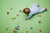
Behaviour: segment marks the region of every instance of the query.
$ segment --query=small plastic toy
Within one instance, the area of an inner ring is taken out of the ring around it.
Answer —
[[[25,31],[28,32],[28,30]]]
[[[10,8],[11,11],[13,8]]]
[[[12,31],[15,32],[15,30]]]
[[[6,13],[9,14],[9,12]]]
[[[16,29],[19,30],[19,28]]]
[[[16,24],[19,25],[19,23]]]
[[[41,14],[38,15],[41,17]]]
[[[8,27],[4,28],[7,30],[8,30]]]
[[[17,29],[17,27],[14,28]]]
[[[34,27],[29,27],[32,29]]]
[[[39,29],[40,32],[43,30]]]
[[[16,19],[16,17],[12,17],[12,19]]]
[[[38,22],[41,23],[41,21]]]

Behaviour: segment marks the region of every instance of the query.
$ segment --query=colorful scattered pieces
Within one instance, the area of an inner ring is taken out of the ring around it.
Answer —
[[[12,17],[12,19],[16,19],[16,17]]]
[[[13,8],[10,8],[11,11]]]
[[[15,32],[15,30],[12,31]]]
[[[8,27],[4,28],[7,30],[8,30]]]
[[[9,14],[9,12],[6,13]]]

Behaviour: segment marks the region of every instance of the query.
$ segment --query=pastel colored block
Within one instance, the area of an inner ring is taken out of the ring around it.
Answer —
[[[19,23],[16,24],[19,25]]]
[[[8,27],[4,28],[7,30],[8,30]]]
[[[16,29],[19,30],[19,28]]]
[[[9,12],[6,13],[9,14]]]
[[[40,32],[43,30],[39,29]]]
[[[17,29],[17,27],[14,28]]]
[[[26,5],[25,8],[28,8]]]
[[[38,15],[41,16],[41,14]]]
[[[15,32],[15,30],[12,31]]]
[[[16,26],[19,28],[19,25]]]
[[[11,11],[13,8],[10,8]]]
[[[16,19],[16,17],[12,17],[12,19]]]
[[[41,21],[38,22],[41,23]]]
[[[34,27],[29,27],[32,29]]]
[[[25,31],[28,32],[28,30]]]

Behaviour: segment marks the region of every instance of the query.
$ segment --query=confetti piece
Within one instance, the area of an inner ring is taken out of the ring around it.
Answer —
[[[19,28],[16,29],[19,30]]]
[[[14,28],[17,29],[17,27]]]
[[[38,15],[41,17],[41,14]]]
[[[28,8],[26,5],[25,8]]]
[[[28,32],[28,30],[25,31]]]
[[[19,14],[16,15],[19,16]]]
[[[19,23],[16,24],[19,25]]]
[[[41,21],[38,22],[41,23]]]
[[[13,8],[10,8],[11,11]]]
[[[43,30],[39,29],[40,32]]]
[[[12,31],[15,32],[15,30]]]
[[[24,19],[27,20],[27,18]]]
[[[9,12],[6,13],[9,14]]]
[[[7,30],[8,30],[8,27],[4,28]]]
[[[29,27],[32,29],[34,27]]]
[[[12,17],[12,19],[16,19],[16,17]]]

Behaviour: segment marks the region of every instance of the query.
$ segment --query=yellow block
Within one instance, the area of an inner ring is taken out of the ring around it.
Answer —
[[[38,15],[41,16],[41,14]]]
[[[16,19],[16,17],[12,17],[12,19]]]
[[[10,8],[11,11],[13,8]]]
[[[28,32],[28,30],[25,31]]]
[[[4,28],[7,30],[8,30],[8,27]]]
[[[25,8],[28,8],[26,5]]]

